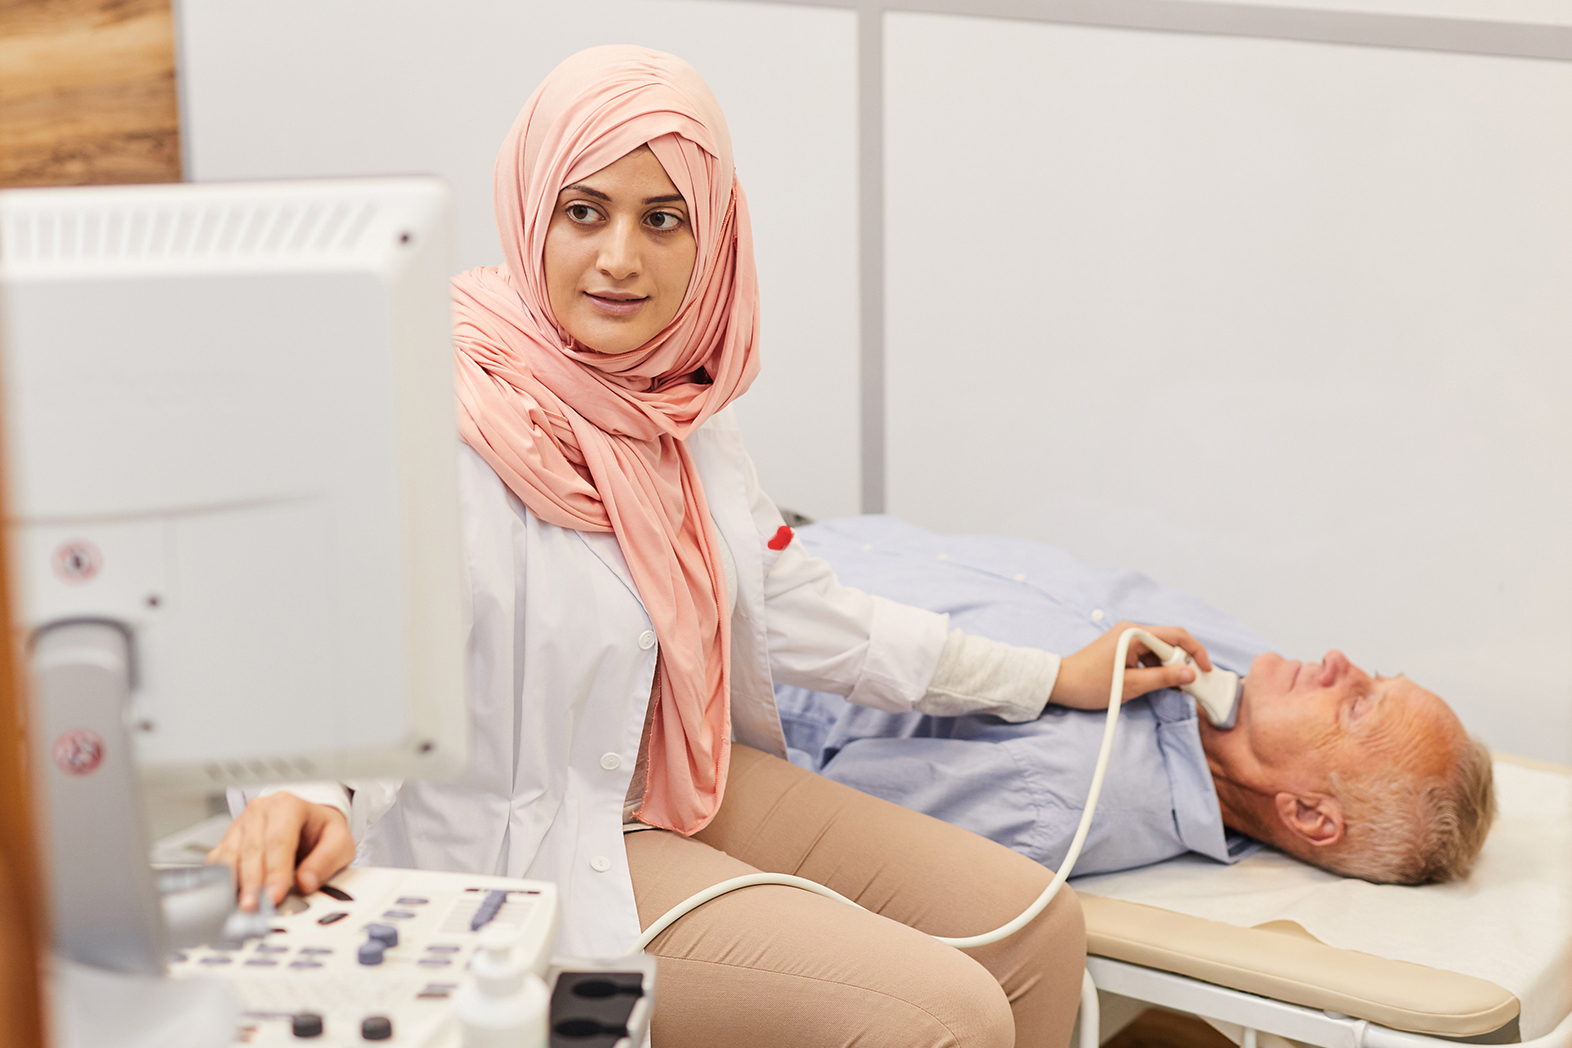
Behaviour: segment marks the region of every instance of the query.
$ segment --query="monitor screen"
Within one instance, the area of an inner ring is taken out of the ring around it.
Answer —
[[[18,617],[33,631],[73,619],[111,620],[128,630],[134,669],[129,721],[143,779],[162,788],[204,789],[307,778],[450,775],[465,763],[467,734],[448,276],[453,272],[452,218],[447,189],[435,179],[393,179],[18,190],[0,192],[0,312],[7,476]]]

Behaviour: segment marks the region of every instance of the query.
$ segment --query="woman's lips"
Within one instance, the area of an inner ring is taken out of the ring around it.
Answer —
[[[647,297],[625,298],[610,298],[586,292],[586,296],[599,311],[612,316],[629,316],[638,312],[647,301]]]

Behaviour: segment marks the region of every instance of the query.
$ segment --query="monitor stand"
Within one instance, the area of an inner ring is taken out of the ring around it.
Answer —
[[[238,1009],[232,993],[214,980],[172,980],[165,974],[169,940],[161,897],[149,859],[148,835],[127,716],[135,675],[134,651],[128,629],[112,621],[83,619],[53,623],[36,632],[31,647],[34,777],[45,785],[43,796],[54,958],[51,996],[56,1041],[63,1047],[216,1048],[231,1040]]]
[[[134,672],[132,641],[124,627],[106,620],[71,620],[46,626],[34,636],[31,654],[35,711],[34,774],[45,782],[46,818],[53,950],[70,961],[102,969],[156,976],[164,973],[168,944],[159,898],[149,860],[149,841],[127,719]]]

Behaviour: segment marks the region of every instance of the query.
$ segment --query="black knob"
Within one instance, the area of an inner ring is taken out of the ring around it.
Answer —
[[[313,1013],[300,1013],[292,1016],[292,1031],[294,1036],[298,1038],[315,1038],[321,1036],[324,1030],[323,1016]]]
[[[364,1018],[361,1028],[362,1037],[366,1040],[385,1040],[392,1037],[393,1029],[391,1020],[387,1016],[375,1015]]]

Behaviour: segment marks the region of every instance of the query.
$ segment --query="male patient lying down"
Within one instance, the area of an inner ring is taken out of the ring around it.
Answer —
[[[1129,571],[1094,571],[1056,548],[1026,541],[982,536],[940,536],[887,517],[866,517],[815,525],[798,533],[811,552],[827,559],[849,586],[951,615],[951,626],[993,640],[1063,652],[1077,651],[1123,620],[1183,625],[1206,647],[1214,664],[1247,675],[1235,728],[1222,732],[1197,715],[1193,700],[1177,691],[1163,691],[1126,703],[1101,797],[1076,873],[1087,874],[1134,867],[1193,851],[1230,863],[1265,842],[1310,863],[1372,881],[1414,884],[1462,877],[1478,853],[1494,815],[1490,757],[1441,699],[1404,677],[1367,673],[1334,649],[1317,662],[1286,661],[1250,630],[1201,601]],[[842,783],[977,832],[1053,867],[1062,861],[1081,815],[1106,715],[1050,705],[1038,720],[1017,724],[986,716],[941,717],[870,710],[832,695],[781,685],[776,694],[793,760]]]

